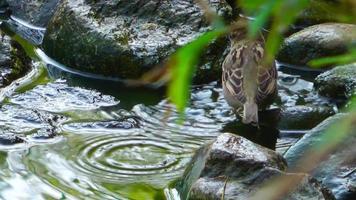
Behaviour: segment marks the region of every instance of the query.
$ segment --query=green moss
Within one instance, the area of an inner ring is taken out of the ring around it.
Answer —
[[[39,68],[39,72],[38,75],[28,82],[22,85],[16,89],[17,94],[18,93],[22,93],[31,89],[37,86],[38,85],[42,85],[47,83],[51,81],[50,80],[48,76],[47,72],[44,66],[43,66]]]
[[[11,54],[11,67],[12,71],[10,76],[10,80],[11,78],[13,80],[18,78],[25,74],[30,68],[31,60],[27,55],[26,53],[20,44],[15,41],[11,41],[11,44],[12,46],[10,54]]]

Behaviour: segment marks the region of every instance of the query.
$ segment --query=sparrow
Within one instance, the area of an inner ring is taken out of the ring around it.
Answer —
[[[243,110],[242,118],[242,122],[246,124],[251,124],[258,125],[258,111],[266,108],[272,103],[277,95],[277,70],[274,62],[268,66],[263,62],[265,49],[264,50],[265,41],[261,32],[258,37],[254,39],[249,38],[247,34],[247,27],[248,23],[247,19],[241,19],[234,24],[230,34],[230,41],[231,47],[222,65],[222,84],[224,97],[228,104],[237,111]]]

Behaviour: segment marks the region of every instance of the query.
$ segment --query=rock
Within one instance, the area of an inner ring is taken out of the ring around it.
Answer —
[[[46,27],[47,24],[53,15],[60,0],[7,0],[13,15],[16,17],[20,18],[25,21],[28,22],[37,26]]]
[[[340,66],[334,68],[319,75],[315,80],[315,86],[320,94],[328,97],[345,99],[349,98],[356,93],[356,63]]]
[[[285,39],[277,56],[277,60],[286,63],[294,65],[306,65],[311,60],[328,56],[333,56],[342,54],[346,53],[350,44],[356,44],[356,25],[351,24],[331,23],[326,23],[312,26],[304,29],[292,35]]]
[[[12,145],[20,143],[22,143],[25,141],[22,138],[14,134],[2,133],[0,131],[0,145]]]
[[[281,129],[310,129],[314,127],[328,117],[334,114],[335,114],[335,112],[333,108],[328,106],[324,106],[304,105],[295,105],[297,106],[286,107],[282,109],[281,116],[281,121],[279,125],[280,130]]]
[[[11,40],[9,36],[5,36],[1,39],[0,44],[0,88],[8,85],[13,81],[18,78],[19,78],[25,74],[31,67],[31,61],[29,57],[28,57],[22,47],[16,42]]]
[[[31,138],[35,140],[45,140],[52,139],[57,136],[58,136],[58,133],[55,127],[50,127],[49,125],[49,127],[38,130],[37,132],[31,135]]]
[[[324,199],[323,194],[324,190],[315,183],[308,175],[302,174],[287,174],[282,171],[286,169],[285,160],[278,154],[273,151],[253,143],[246,139],[228,133],[224,133],[217,138],[211,145],[204,148],[195,156],[182,181],[177,184],[183,195],[187,195],[189,190],[189,199],[202,199],[207,200],[214,199],[221,199],[224,191],[224,199],[247,199],[253,195],[263,184],[272,178],[284,174],[291,176],[303,176],[303,183],[285,199]]]
[[[27,133],[32,133],[36,132],[41,129],[46,129],[56,127],[60,124],[69,119],[63,116],[37,110],[33,107],[29,109],[26,109],[19,105],[7,104],[3,104],[0,108],[0,130],[5,131],[8,133],[17,134],[17,135]]]
[[[352,190],[352,185],[355,185],[356,181],[356,161],[354,158],[356,152],[353,144],[356,142],[356,127],[354,127],[347,139],[338,149],[328,156],[326,160],[320,164],[318,168],[314,170],[313,177],[322,182],[322,184],[331,189],[337,200],[355,199],[356,195],[355,191]],[[321,123],[306,134],[294,145],[286,152],[285,157],[290,167],[294,167],[298,164],[298,160],[302,158],[310,147],[314,146],[320,139],[331,125],[338,123],[338,121],[348,114],[337,114],[337,115],[330,117]],[[352,159],[348,159],[349,156]]]
[[[92,0],[63,0],[49,24],[43,43],[43,47],[47,55],[67,66],[88,72],[122,78],[137,78],[164,60],[176,50],[211,28],[204,17],[202,11],[194,1],[188,0],[176,0],[162,1],[156,0],[112,1],[108,2],[103,0],[96,1]],[[223,57],[222,53],[227,48],[227,40],[223,38],[216,41],[208,48],[197,72],[198,77],[206,82],[219,77]],[[225,1],[209,0],[210,4],[219,14],[229,16],[231,8]]]
[[[63,126],[67,130],[79,130],[83,129],[88,130],[108,130],[112,131],[117,130],[119,131],[123,129],[127,129],[125,130],[131,129],[140,128],[140,122],[138,117],[123,117],[123,118],[107,121],[88,122],[76,123],[70,123]]]
[[[117,105],[119,102],[112,96],[103,94],[93,90],[90,90],[79,87],[72,87],[68,86],[64,80],[58,79],[59,80],[43,85],[38,85],[31,90],[12,96],[10,102],[14,104],[20,105],[25,108],[30,109],[35,108],[39,110],[46,111],[53,113],[59,113],[71,111],[79,111],[92,110],[97,109],[101,107],[108,107]]]
[[[314,89],[313,82],[304,79],[298,76],[286,74],[280,71],[279,72],[278,83],[279,89],[278,91],[279,95],[279,99],[276,105],[281,108],[281,119],[279,125],[278,124],[279,129],[292,129],[305,130],[310,129],[314,127],[322,121],[331,115],[335,114],[335,104],[329,100],[321,97]]]

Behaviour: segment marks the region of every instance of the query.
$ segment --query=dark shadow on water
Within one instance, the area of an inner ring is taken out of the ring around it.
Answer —
[[[295,66],[286,64],[278,63],[278,70],[282,72],[290,75],[294,75],[298,76],[303,77],[303,79],[307,81],[314,82],[314,80],[318,75],[326,70],[327,69],[312,68],[305,66]]]
[[[280,109],[272,109],[268,110],[259,112],[259,119],[260,123],[259,127],[242,123],[241,120],[234,121],[227,124],[223,127],[222,131],[227,132],[233,133],[237,135],[241,136],[255,143],[273,150],[277,150],[276,149],[277,138],[279,137],[279,131],[277,128],[280,116]]]
[[[110,80],[100,79],[93,77],[87,77],[80,74],[77,74],[65,71],[57,67],[47,63],[47,69],[50,77],[54,79],[65,79],[67,84],[71,86],[77,86],[83,88],[89,89],[93,89],[105,94],[113,96],[120,101],[119,107],[130,110],[134,106],[138,104],[155,105],[161,101],[165,96],[165,90],[161,87],[157,88],[149,86],[128,86],[121,81]]]

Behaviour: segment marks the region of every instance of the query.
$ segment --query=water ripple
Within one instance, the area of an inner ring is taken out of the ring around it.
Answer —
[[[178,175],[183,170],[185,165],[190,159],[190,153],[185,149],[168,141],[156,140],[148,138],[143,136],[127,137],[124,138],[113,135],[107,135],[89,138],[79,149],[75,166],[78,170],[91,176],[99,176],[99,178],[111,182],[115,182],[124,180],[126,183],[128,180],[135,181],[138,175],[141,180],[152,181],[156,181],[158,177],[170,179]]]

